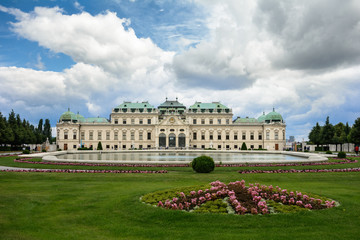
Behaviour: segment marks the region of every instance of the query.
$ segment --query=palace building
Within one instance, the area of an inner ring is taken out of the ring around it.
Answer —
[[[219,102],[205,103],[197,102],[188,108],[179,102],[177,98],[174,100],[167,100],[156,108],[148,102],[135,103],[125,102],[112,109],[109,120],[101,117],[93,118],[86,118],[69,110],[61,115],[57,126],[57,146],[63,150],[74,150],[81,146],[95,149],[100,141],[104,150],[151,149],[181,148],[190,149],[204,149],[233,150],[240,149],[244,142],[248,149],[284,150],[286,143],[285,139],[286,125],[281,115],[274,110],[266,115],[264,114],[257,118],[233,118],[232,110]]]

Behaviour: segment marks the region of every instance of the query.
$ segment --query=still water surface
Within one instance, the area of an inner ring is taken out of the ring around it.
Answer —
[[[58,156],[58,158],[70,160],[95,160],[97,161],[102,160],[135,161],[180,161],[189,162],[196,157],[203,155],[205,154],[203,153],[156,153],[145,152],[143,153],[135,152],[133,153],[91,153],[69,154],[62,155]],[[206,153],[206,155],[210,156],[216,161],[232,161],[236,162],[239,161],[266,160],[279,161],[304,160],[304,158],[300,157],[281,154],[252,153]]]

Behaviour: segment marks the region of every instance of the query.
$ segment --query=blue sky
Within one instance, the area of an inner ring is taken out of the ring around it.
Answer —
[[[323,123],[328,115],[332,123],[345,122],[352,124],[360,115],[360,4],[357,0],[341,2],[335,0],[303,1],[259,0],[255,1],[233,0],[218,1],[210,0],[166,1],[113,0],[95,1],[56,1],[4,0],[0,4],[0,111],[6,116],[12,109],[35,125],[40,118],[50,118],[53,127],[59,117],[68,107],[86,117],[101,116],[108,117],[112,108],[126,101],[148,101],[157,107],[167,98],[178,99],[188,107],[196,101],[208,102],[219,101],[233,109],[234,117],[257,117],[275,107],[287,123],[287,136],[293,135],[299,140],[306,139],[311,128],[318,122]]]

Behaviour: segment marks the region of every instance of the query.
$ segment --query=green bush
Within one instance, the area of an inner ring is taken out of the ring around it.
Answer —
[[[339,152],[337,156],[339,157],[337,158],[346,158],[346,153],[341,151],[342,152]]]
[[[21,152],[24,154],[30,154],[30,150],[26,150],[28,149],[24,150]]]
[[[208,156],[201,156],[196,158],[190,163],[193,169],[193,170],[199,173],[208,173],[214,170],[215,166],[215,164],[212,158]]]
[[[245,142],[244,141],[241,147],[241,150],[247,150],[247,147]]]
[[[328,150],[327,152],[326,150],[326,154],[332,154],[332,152]]]
[[[42,149],[42,152],[46,152],[46,149]]]
[[[101,142],[98,142],[97,150],[103,150]]]

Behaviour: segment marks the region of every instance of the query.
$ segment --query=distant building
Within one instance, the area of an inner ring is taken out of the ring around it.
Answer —
[[[96,148],[99,141],[102,143],[103,149],[112,150],[135,148],[139,149],[150,148],[213,148],[221,150],[228,149],[240,149],[244,141],[249,149],[283,150],[286,145],[286,125],[281,115],[274,110],[267,114],[263,113],[259,118],[237,118],[233,120],[232,110],[219,102],[206,103],[196,102],[188,109],[176,99],[172,101],[167,100],[156,108],[148,102],[135,103],[125,102],[112,109],[109,120],[103,117],[91,118],[86,118],[69,110],[61,115],[57,127],[57,144],[59,149],[66,150],[76,149],[80,146]]]
[[[293,136],[289,136],[288,142],[295,142],[295,137]]]

